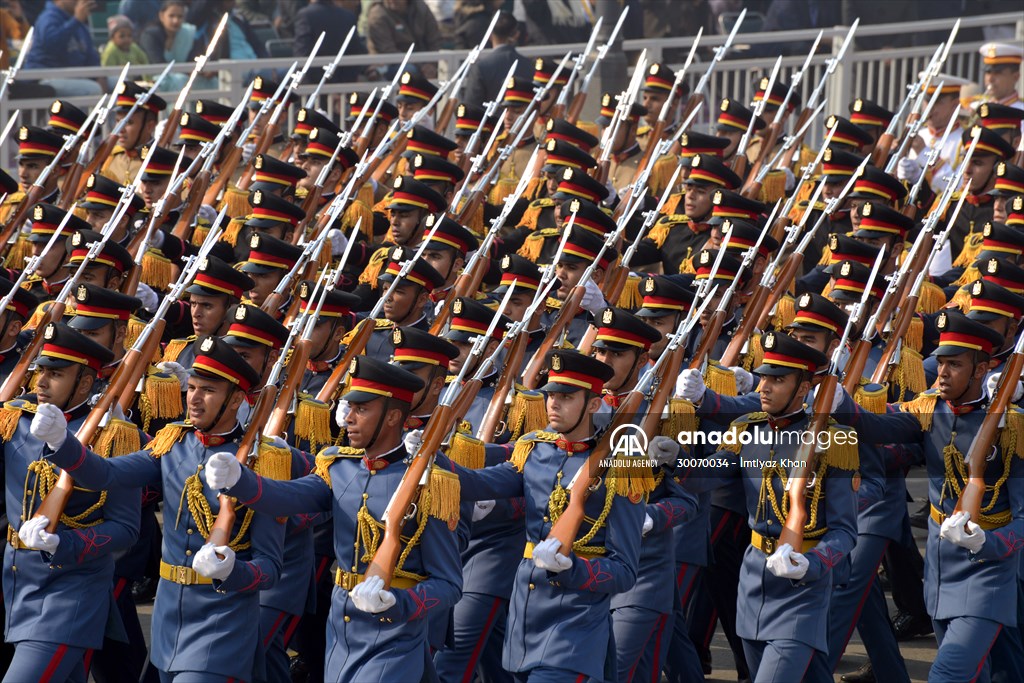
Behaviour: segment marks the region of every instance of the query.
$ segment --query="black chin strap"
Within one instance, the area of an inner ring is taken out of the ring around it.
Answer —
[[[384,406],[372,436],[368,443],[364,446],[364,450],[367,451],[374,445],[379,437],[381,431],[388,412],[391,407],[391,397],[384,398]]]
[[[232,390],[227,395],[210,426],[209,430],[214,430],[225,413],[228,407],[228,405],[235,391],[241,390],[237,385],[232,385]]]
[[[84,366],[79,364],[78,367],[72,391],[62,404],[64,405],[59,406],[62,412],[67,412],[68,404],[71,400],[75,391],[80,384],[82,377]],[[76,408],[77,406],[71,406]]]
[[[319,351],[312,358],[318,358],[324,354],[327,350],[330,343],[334,336],[335,330],[336,332],[336,327],[340,319],[336,319],[331,322],[331,330],[326,339],[324,343],[321,347]]]
[[[564,434],[568,434],[573,432],[582,422],[588,415],[587,409],[587,405],[589,402],[590,396],[588,391],[588,395],[581,410],[579,417],[575,423],[568,429],[563,432]]]

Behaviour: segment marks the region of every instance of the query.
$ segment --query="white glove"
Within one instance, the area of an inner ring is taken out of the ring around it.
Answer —
[[[139,282],[136,295],[141,301],[144,309],[151,313],[155,313],[159,307],[159,297],[155,291],[149,285]]]
[[[243,164],[247,164],[250,160],[255,152],[256,146],[255,142],[247,142],[243,145],[242,162]]]
[[[781,169],[783,170],[785,177],[785,190],[787,193],[792,191],[796,185],[796,179],[794,174],[787,166]]]
[[[197,551],[193,559],[192,567],[199,575],[216,580],[222,580],[227,578],[233,569],[235,562],[235,553],[229,546],[215,546],[208,542]]]
[[[841,386],[837,386],[833,398],[830,413],[834,414],[837,410],[847,395],[844,388]]]
[[[53,404],[40,403],[31,422],[30,431],[35,438],[45,443],[54,451],[58,450],[63,444],[67,435],[67,421],[63,411]]]
[[[608,306],[607,305],[600,287],[595,281],[589,280],[585,286],[585,291],[581,301],[581,307],[596,317],[601,310]]]
[[[472,522],[476,522],[481,520],[488,516],[492,511],[496,504],[494,500],[486,500],[484,501],[477,501],[474,506],[471,518]]]
[[[794,552],[791,544],[785,543],[776,550],[766,561],[767,569],[774,575],[780,578],[795,580],[801,580],[806,574],[809,567],[809,562],[803,554]]]
[[[993,373],[986,379],[986,388],[990,398],[994,397],[1001,377],[1001,373]],[[1024,388],[1019,380],[1010,399],[1011,404],[1019,402],[1024,394]]]
[[[572,565],[572,560],[559,552],[561,545],[558,539],[547,539],[539,543],[534,547],[532,559],[538,568],[557,573],[570,569]]]
[[[335,412],[335,416],[337,423],[340,427],[344,427],[346,422],[347,417],[351,409],[350,403],[346,400],[339,400]]]
[[[667,436],[660,435],[654,437],[649,444],[648,455],[656,460],[659,465],[671,464],[675,462],[678,456],[680,449],[680,444],[674,439]]]
[[[423,442],[423,431],[420,429],[413,429],[406,433],[403,438],[403,443],[408,454],[416,454],[420,448]]]
[[[702,374],[699,369],[687,368],[681,372],[677,380],[676,392],[682,398],[698,405],[702,400],[706,391],[706,385]]]
[[[653,520],[650,515],[645,513],[645,517],[642,528],[642,535],[645,536],[652,530],[654,525]]]
[[[265,445],[271,448],[289,450],[290,452],[290,448],[286,440],[280,436],[263,436],[262,438]]]
[[[897,171],[897,178],[911,183],[916,183],[923,171],[922,167],[918,164],[916,160],[905,157],[898,162]]]
[[[227,452],[219,452],[210,456],[204,469],[204,474],[208,487],[214,491],[231,488],[237,483],[241,475],[241,466],[234,454]]]
[[[45,516],[40,516],[31,519],[23,523],[18,531],[18,535],[23,544],[31,548],[53,554],[60,542],[60,538],[56,535],[48,532],[46,528],[49,523],[49,519]]]
[[[355,586],[349,593],[350,598],[357,609],[371,614],[375,614],[386,611],[396,604],[396,596],[389,590],[385,590],[383,580],[376,576],[371,576]]]
[[[327,237],[330,241],[331,253],[332,257],[339,257],[343,255],[348,242],[348,239],[340,229],[333,228],[328,231]]]
[[[984,544],[986,535],[984,530],[978,525],[970,520],[970,514],[964,511],[955,513],[943,521],[940,527],[940,538],[967,549],[972,553],[978,553]]]
[[[218,211],[212,206],[208,204],[202,204],[198,210],[197,213],[199,219],[212,225],[218,215]]]
[[[178,363],[173,361],[167,361],[157,364],[157,367],[162,373],[173,376],[179,381],[182,393],[188,390],[188,384],[189,372],[185,367]]]
[[[750,392],[753,388],[753,375],[741,367],[737,366],[730,366],[729,370],[734,374],[737,391],[737,395],[742,395]]]
[[[148,247],[154,249],[161,249],[165,241],[165,234],[160,230],[154,230],[148,240]]]

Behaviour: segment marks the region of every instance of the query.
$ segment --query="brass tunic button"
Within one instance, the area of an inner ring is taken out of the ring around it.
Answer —
[[[186,533],[189,535],[192,535],[193,533],[193,529],[189,528],[191,529],[187,529]]]
[[[344,617],[344,622],[346,622],[346,623],[351,621],[351,617],[347,615],[345,616]]]
[[[190,556],[192,555],[192,551],[190,550],[186,550],[185,552],[186,556]]]
[[[548,522],[550,521],[548,516],[546,515],[544,516],[543,517],[543,522],[547,523]]]
[[[535,585],[534,583],[530,583],[529,586],[529,590],[534,590],[536,586]]]

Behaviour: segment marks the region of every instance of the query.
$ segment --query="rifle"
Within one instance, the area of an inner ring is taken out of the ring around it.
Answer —
[[[157,312],[144,328],[116,368],[107,386],[76,433],[76,438],[85,448],[90,446],[100,430],[108,424],[111,417],[111,411],[123,393],[128,392],[134,399],[134,388],[142,378],[161,339],[166,325],[166,315],[171,304],[180,298],[187,283],[198,268],[199,258],[192,257],[167,297],[163,298]],[[73,478],[66,470],[62,470],[54,486],[41,502],[33,517],[45,516],[49,521],[46,529],[51,533],[55,533],[74,488]]]
[[[180,91],[157,144],[161,147],[168,148],[172,143],[180,122],[180,118],[188,95],[196,79],[205,67],[213,53],[224,31],[229,16],[226,12],[222,17],[209,43],[205,53],[196,58],[194,67],[185,85]]]
[[[598,53],[589,71],[582,81],[580,89],[574,96],[568,108],[565,118],[569,123],[576,124],[582,111],[591,82],[599,65],[615,42],[622,27],[629,10],[629,6],[624,6],[622,11],[606,42],[598,49]],[[596,37],[596,26],[591,38]],[[590,43],[584,54],[589,54]],[[582,69],[582,60],[580,66]]]
[[[392,80],[380,93],[380,98],[374,108],[372,115],[368,117],[365,127],[362,132],[357,138],[355,147],[353,149],[360,155],[367,150],[370,143],[370,131],[376,123],[377,117],[384,102],[388,100],[400,81],[402,75],[414,49],[415,45],[413,42],[409,47]],[[368,103],[362,108],[365,109],[368,107]]]
[[[679,367],[683,350],[682,341],[688,337],[707,302],[706,300],[697,314],[690,316],[679,325],[671,343],[675,346],[665,351],[651,368],[647,370],[635,389],[629,393],[615,413],[611,424],[603,433],[584,464],[579,468],[568,486],[569,494],[567,507],[553,524],[548,535],[548,539],[557,539],[561,545],[560,552],[568,557],[585,517],[585,504],[592,493],[599,487],[600,481],[609,468],[608,464],[612,453],[612,441],[620,427],[634,420],[645,398],[652,396],[643,424],[644,432],[649,435],[656,434],[663,410],[674,389],[674,381],[668,373],[672,366]],[[651,390],[657,381],[657,390]]]
[[[478,44],[471,49],[453,78],[454,84],[450,89],[450,94],[444,107],[441,111],[435,123],[435,130],[443,134],[446,130],[457,105],[459,93],[472,65],[476,63],[482,51],[489,43],[491,35],[499,17],[499,12],[495,12],[489,25]]]
[[[329,160],[322,167],[312,188],[303,202],[304,216],[293,231],[292,238],[292,244],[298,244],[300,239],[305,235],[307,227],[318,211],[320,200],[323,194],[328,177],[333,170],[334,165],[341,150],[344,146],[344,139],[340,138]]]
[[[494,159],[490,160],[488,169],[477,181],[461,209],[458,208],[462,193],[468,182],[470,174],[467,174],[451,204],[452,208],[458,210],[457,219],[460,223],[465,223],[485,200],[489,191],[506,160],[518,147],[524,135],[531,130],[532,123],[537,115],[536,111],[527,111],[520,120],[527,119],[527,125],[522,126],[512,138],[512,142],[501,147]],[[488,145],[473,159],[473,167],[478,169],[488,162],[487,155],[490,148],[497,142],[507,112],[503,112],[489,138]],[[527,164],[526,169],[519,179],[519,184],[525,189],[534,175],[537,157],[541,148],[538,144]]]
[[[21,69],[28,54],[31,48],[32,42],[34,35],[34,27],[30,27],[23,40],[20,52],[13,66],[9,68],[0,84],[0,101],[3,101],[5,95],[8,89],[14,82],[18,73]]]
[[[854,34],[859,25],[859,17],[851,25],[838,52],[835,56],[825,60],[826,70],[819,80],[814,90],[808,100],[797,121],[797,128],[800,129],[817,106],[819,100],[822,96],[829,78],[836,70],[852,42]],[[800,149],[802,144],[802,135],[797,142],[783,158],[780,166],[791,169],[795,152]]]
[[[465,186],[469,181],[471,176],[479,172],[481,164],[487,159],[487,152],[492,149],[498,135],[502,129],[504,120],[508,111],[503,109],[501,115],[494,124],[489,141],[484,147],[482,153],[474,155],[484,127],[487,122],[493,120],[507,89],[509,80],[513,77],[518,65],[518,60],[515,60],[510,67],[508,72],[497,95],[493,100],[486,103],[485,110],[481,123],[473,133],[465,147],[459,162],[459,166],[466,174],[459,185],[458,192],[460,196]],[[454,209],[458,209],[458,204],[454,199],[451,205]],[[481,160],[479,166],[476,162],[478,156]],[[472,158],[472,170],[468,164]]]
[[[895,140],[895,134],[899,124],[910,101],[910,97],[905,97],[901,102],[898,109],[888,124],[885,131],[878,137],[871,155],[872,165],[882,168],[888,157],[890,151]],[[935,92],[939,92],[938,88]]]
[[[803,137],[807,130],[822,112],[826,103],[822,102],[798,129],[794,135],[787,136],[779,150],[775,153],[769,162],[758,167],[750,173],[750,179],[744,186],[741,191],[742,196],[751,199],[756,199],[760,193],[765,177],[773,170],[777,169],[780,161]],[[798,184],[790,194],[788,201],[790,208],[800,193],[800,189],[817,167],[835,132],[834,128],[827,131],[826,138],[819,149],[814,163],[805,168]],[[789,216],[785,211],[780,214],[780,218],[785,219]]]
[[[272,314],[279,309],[290,291],[296,275],[300,273],[303,280],[314,280],[319,262],[319,256],[325,244],[328,230],[323,230],[316,239],[306,244],[304,250],[295,266],[284,276],[275,289],[267,298],[261,307],[263,311]],[[361,216],[356,222],[346,244],[341,259],[335,271],[339,276],[347,262],[361,226]],[[299,297],[294,297],[285,316],[285,320],[295,319],[300,303]],[[332,289],[338,284],[332,283]]]
[[[11,239],[24,222],[29,210],[38,203],[43,196],[46,184],[51,175],[58,169],[63,158],[77,143],[80,138],[82,130],[81,128],[78,133],[65,139],[64,143],[51,162],[46,166],[27,191],[24,199],[8,218],[0,231],[0,249],[6,250]],[[68,197],[67,203],[70,205],[72,198]]]
[[[854,344],[846,364],[842,385],[846,391],[852,395],[861,381],[872,346],[872,341],[879,318],[881,306],[877,306],[874,312],[865,325],[858,340]],[[881,264],[885,256],[885,251],[880,249],[875,259],[870,274],[860,301],[853,310],[849,318],[847,327],[852,331],[862,320],[866,314],[868,304],[875,282],[879,278]],[[889,294],[888,287],[885,295]]]
[[[0,312],[5,312],[14,299],[15,294],[22,285],[38,268],[43,259],[49,251],[55,247],[72,215],[72,211],[68,211],[38,255],[34,255],[28,258],[24,269],[20,271],[11,289],[0,302]]]
[[[593,49],[605,17],[598,15],[584,50],[573,59],[574,63],[566,83],[560,91],[558,98],[548,114],[551,119],[565,119],[569,95],[572,91],[572,87],[583,68],[587,58]],[[628,6],[623,10],[628,12]]]
[[[324,67],[324,72],[315,88],[306,99],[304,106],[307,110],[314,107],[323,85],[331,79],[341,60],[346,51],[355,32],[356,27],[352,26],[346,36],[334,59],[329,64]]]
[[[641,54],[635,67],[634,72],[627,89],[619,95],[617,105],[611,122],[608,127],[604,130],[600,145],[601,149],[597,166],[591,171],[591,175],[603,183],[607,182],[610,166],[610,158],[617,134],[624,121],[629,119],[631,111],[644,80],[647,65],[646,48]]]
[[[135,183],[123,189],[122,197],[111,218],[104,227],[101,233],[101,239],[89,245],[89,252],[73,273],[65,282],[60,293],[45,312],[35,331],[32,339],[26,347],[19,361],[0,387],[0,402],[12,399],[21,388],[30,366],[44,343],[44,331],[49,323],[61,319],[66,308],[68,298],[74,290],[85,269],[97,257],[112,232],[127,210],[130,199],[135,193]],[[145,170],[150,154],[143,163],[140,173]],[[63,225],[67,218],[62,220]]]
[[[510,288],[484,335],[475,337],[472,348],[455,381],[446,389],[442,398],[423,430],[422,443],[415,454],[411,454],[411,460],[383,515],[384,530],[378,547],[365,572],[366,577],[376,576],[383,580],[385,590],[390,587],[402,547],[401,531],[405,521],[416,513],[416,502],[422,488],[429,481],[429,472],[435,456],[451,430],[464,416],[482,385],[482,379],[490,369],[498,352],[497,350],[480,365],[473,378],[463,384],[465,376],[473,358],[480,356],[494,333],[508,299],[514,289]]]
[[[297,62],[293,62],[285,76],[272,96],[263,101],[257,112],[239,137],[236,145],[239,149],[239,160],[234,162],[236,166],[241,157],[242,151],[259,122],[263,119],[273,106],[274,110],[255,142],[252,154],[249,158],[254,159],[257,155],[265,153],[276,137],[279,127],[277,122],[288,106],[288,96],[294,79],[297,66]],[[239,190],[246,191],[252,182],[253,170],[249,164],[243,171],[236,185]],[[273,129],[272,135],[267,134]]]
[[[116,145],[120,133],[132,118],[135,112],[150,100],[175,64],[172,60],[157,77],[152,85],[148,90],[137,97],[128,111],[115,126],[111,133],[102,143],[84,170],[81,178],[86,179],[91,175],[98,172]],[[111,95],[109,109],[112,109],[124,80],[129,65],[126,65],[123,71],[117,87]],[[80,179],[73,195],[76,199],[85,190],[84,181]]]
[[[998,385],[980,428],[975,436],[967,455],[968,477],[955,507],[955,511],[965,511],[970,515],[970,519],[980,521],[982,500],[987,487],[984,478],[985,469],[1000,429],[1000,423],[1005,417],[1018,382],[1024,369],[1024,338],[1018,338],[1011,355],[1005,362]]]
[[[663,192],[654,210],[644,212],[644,221],[633,240],[616,266],[608,273],[603,283],[602,293],[606,300],[614,306],[618,302],[629,276],[629,266],[641,240],[645,236],[660,214],[669,193]],[[637,211],[644,203],[647,192],[646,186],[638,196],[630,209],[624,222],[628,225]],[[676,181],[681,170],[681,165],[677,165],[672,176],[672,184]]]
[[[241,161],[249,135],[271,100],[269,99],[263,102],[260,109],[252,122],[244,128],[219,165],[217,178],[206,191],[201,202],[215,207],[221,201],[233,174]],[[255,84],[251,82],[247,87],[246,92],[229,119],[218,133],[224,132],[224,139],[234,133],[243,112],[250,98]]]
[[[58,204],[59,208],[66,210],[70,203],[77,198],[76,192],[79,186],[86,163],[88,153],[97,134],[105,124],[111,100],[108,102],[107,98],[101,97],[83,126],[79,130],[80,134],[91,121],[95,119],[95,125],[91,125],[88,136],[84,143],[80,146],[76,160],[67,171],[61,186],[61,195]]]
[[[757,102],[753,114],[743,135],[740,140],[733,158],[732,170],[743,179],[747,174],[747,161],[746,152],[749,145],[755,124],[763,115],[778,75],[781,64],[781,55],[777,60],[770,75],[761,100]],[[775,135],[770,139],[772,148],[778,134],[783,108],[779,107],[772,125],[775,129]],[[763,164],[763,155],[767,153],[769,138],[771,131],[770,127],[769,134],[762,141],[757,160]]]
[[[934,166],[940,159],[940,155],[954,127],[958,125],[957,116],[952,116],[948,122],[942,138],[939,143],[929,150],[926,160],[926,165],[917,180],[908,192],[907,199],[901,211],[905,216],[913,218],[917,215],[916,199],[925,180],[925,170]],[[941,90],[937,89],[937,93]]]

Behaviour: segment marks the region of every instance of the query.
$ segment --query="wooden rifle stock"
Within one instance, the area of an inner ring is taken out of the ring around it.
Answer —
[[[872,344],[862,337],[855,342],[851,353],[844,370],[845,374],[842,384],[843,388],[851,395],[856,391],[864,372],[868,359]]]
[[[148,358],[141,352],[130,349],[115,370],[107,388],[100,396],[98,401],[76,433],[76,439],[85,447],[89,447],[98,432],[104,417],[126,388],[134,388],[148,366]],[[74,488],[73,478],[66,471],[62,470],[55,485],[41,502],[33,517],[45,516],[49,521],[47,527],[48,533],[55,533]],[[150,339],[155,338],[158,342],[161,337],[166,323],[161,319],[155,322],[150,334]]]
[[[117,140],[116,136],[111,135],[104,139],[97,151],[86,167],[82,172],[71,196],[72,201],[83,193],[86,188],[86,183],[88,179],[92,174],[97,173],[110,155],[116,145]]]
[[[122,412],[126,414],[130,407],[135,403],[139,382],[158,350],[163,336],[166,321],[161,319],[146,341],[140,353],[139,370],[133,381],[128,382],[118,396],[117,400]],[[130,349],[128,354],[133,353]]]
[[[876,142],[871,157],[871,164],[879,168],[884,168],[890,152],[895,141],[895,135],[888,132],[883,132]]]
[[[803,261],[803,253],[795,252],[789,256],[769,294],[766,305],[760,310],[756,329],[764,329],[770,315],[777,303],[787,291]]]
[[[759,284],[745,308],[743,317],[736,331],[732,336],[726,349],[719,361],[723,367],[733,366],[737,364],[744,345],[750,338],[757,328],[757,324],[760,313],[763,309],[770,294],[770,289]]]
[[[537,388],[538,381],[548,354],[552,351],[555,345],[578,311],[586,288],[577,285],[572,290],[564,303],[554,323],[549,329],[544,339],[528,365],[523,375],[523,383],[525,387],[532,390]]]
[[[512,343],[505,360],[505,365],[497,382],[492,399],[482,419],[476,437],[486,443],[492,443],[496,435],[498,425],[501,420],[505,404],[505,398],[513,388],[518,371],[524,359],[529,339],[529,334],[524,328]]]
[[[229,150],[219,166],[217,179],[211,185],[203,197],[203,203],[215,207],[229,185],[231,178],[241,161],[243,153],[243,148],[237,145],[233,145]]]
[[[981,506],[986,486],[984,475],[988,460],[999,433],[999,424],[1005,416],[1024,367],[1024,354],[1015,351],[1006,362],[1001,374],[1001,382],[989,406],[984,419],[972,443],[967,456],[968,477],[954,511],[966,511],[974,523],[980,523],[981,515]]]
[[[307,227],[316,215],[324,188],[319,185],[315,185],[304,200],[302,205],[305,212],[305,215],[292,232],[291,243],[294,245],[298,245],[300,238],[305,235]]]
[[[788,485],[789,512],[779,538],[779,546],[788,542],[796,553],[803,552],[804,529],[807,522],[806,493],[809,478],[813,478],[816,467],[817,445],[817,435],[827,430],[831,404],[838,386],[838,378],[830,372],[819,386],[814,404],[814,411],[807,430],[815,436],[812,440],[802,439],[796,455],[797,466],[790,474]],[[824,482],[816,482],[820,486],[824,486]]]
[[[587,95],[586,91],[578,91],[574,96],[567,109],[565,117],[566,121],[574,125],[576,125],[586,101]]]
[[[397,163],[407,146],[408,133],[402,133],[394,142],[393,148],[389,154],[382,159],[375,159],[375,163],[370,177],[376,182],[380,182],[387,173],[390,168]]]
[[[879,384],[887,382],[892,358],[909,328],[917,309],[919,295],[911,294],[902,303],[895,318],[890,337],[875,367],[870,382]],[[885,320],[889,319],[880,317],[879,320]]]
[[[769,125],[766,136],[762,137],[762,143],[758,151],[758,154],[753,165],[749,170],[749,175],[751,179],[755,178],[763,168],[769,155],[774,148],[778,140],[781,130],[781,124],[773,123]],[[760,190],[758,186],[757,192],[752,195],[744,192],[744,196],[755,199]],[[794,150],[798,147],[794,144],[789,150]],[[742,178],[745,177],[737,171],[738,175]]]
[[[264,433],[276,436],[284,434],[290,421],[289,408],[293,397],[297,394],[311,351],[311,340],[301,339],[297,342],[291,357],[288,361],[289,372],[278,395]]]
[[[157,143],[158,146],[168,150],[171,146],[180,123],[182,112],[180,108],[174,108],[167,118],[159,140]]]
[[[572,552],[572,545],[585,518],[585,503],[607,470],[607,461],[611,451],[611,438],[621,425],[631,422],[635,417],[644,397],[640,391],[633,390],[617,410],[611,424],[601,437],[572,483],[568,502],[564,511],[551,528],[548,538],[557,539],[561,545],[560,553],[567,556]]]
[[[457,101],[455,97],[448,97],[444,107],[439,114],[435,123],[434,130],[443,135],[444,134],[455,111]]]
[[[354,336],[340,362],[335,366],[326,382],[317,395],[316,400],[326,403],[332,400],[349,368],[352,359],[363,352],[375,328],[375,323],[373,319],[367,318],[360,322]]]
[[[184,240],[189,240],[194,229],[194,222],[211,181],[211,172],[207,170],[201,170],[196,179],[189,189],[189,200],[186,205],[172,231],[174,236]]]
[[[649,439],[660,434],[660,426],[663,412],[675,389],[675,378],[679,375],[683,359],[685,348],[684,344],[679,344],[666,361],[659,374],[659,383],[652,397],[646,414],[643,419],[642,428]]]
[[[720,335],[721,329],[725,321],[725,312],[717,310],[713,314],[708,324],[704,329],[700,342],[693,356],[689,367],[692,369],[700,369],[704,362],[704,358],[710,353],[713,345],[717,340]]]
[[[440,334],[451,315],[453,303],[456,298],[469,296],[478,291],[489,267],[490,259],[486,257],[480,257],[474,266],[473,271],[461,273],[453,286],[451,295],[446,297],[443,308],[431,326],[430,334],[435,336]]]
[[[79,185],[84,170],[82,165],[78,163],[77,159],[68,170],[60,186],[61,193],[60,198],[58,203],[58,207],[66,211],[76,199],[75,190]]]
[[[804,128],[808,120],[815,112],[811,109],[805,107],[801,112],[798,118],[794,130],[798,132],[798,137],[790,148],[784,153],[779,165],[780,168],[792,168],[793,160],[797,153],[802,149],[802,145],[804,134],[800,133]]]

